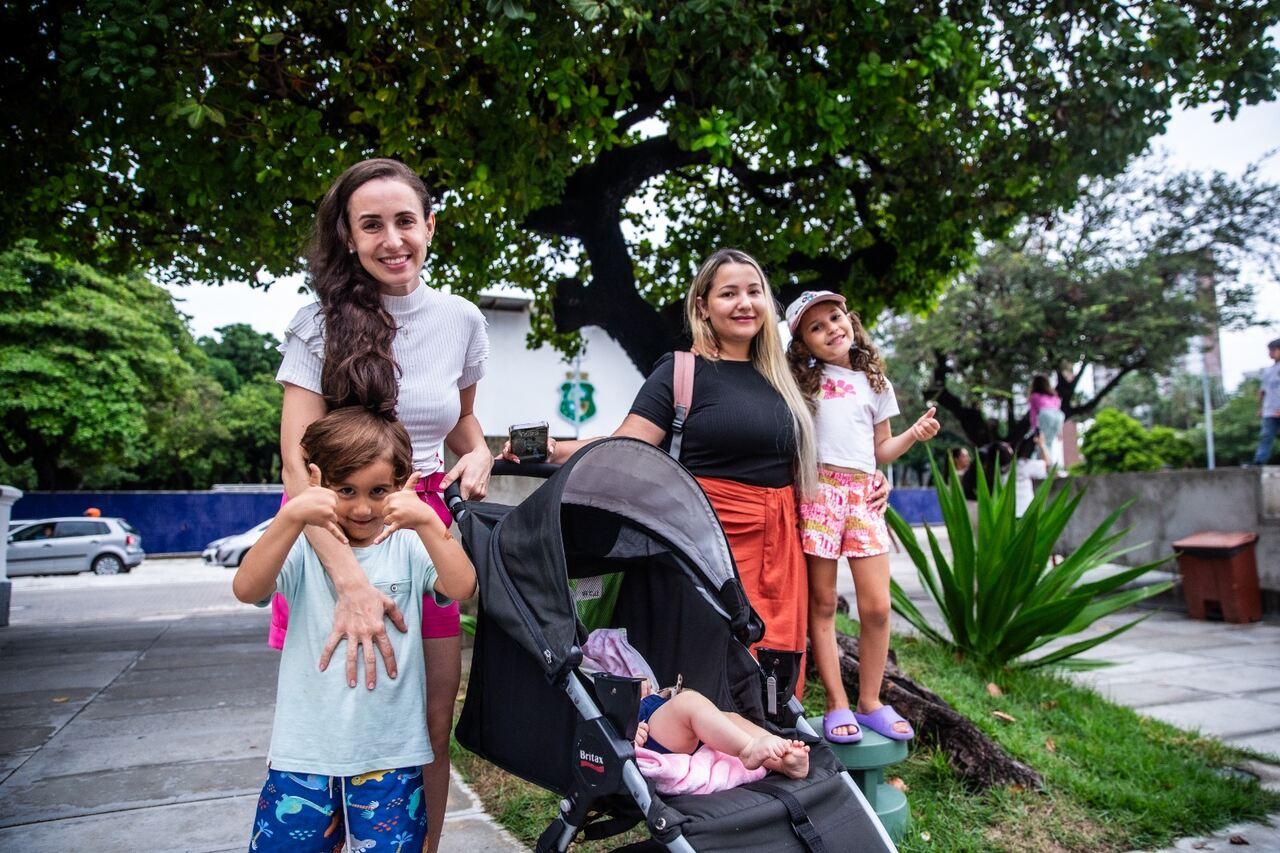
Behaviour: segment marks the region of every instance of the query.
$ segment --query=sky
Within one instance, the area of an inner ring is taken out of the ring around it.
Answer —
[[[1219,170],[1238,176],[1247,164],[1261,159],[1280,145],[1280,101],[1242,108],[1235,121],[1213,122],[1211,105],[1175,114],[1164,134],[1152,141],[1152,146],[1163,151],[1171,168],[1209,172]],[[169,285],[183,312],[191,316],[192,331],[198,336],[213,334],[217,327],[238,322],[247,322],[260,331],[280,336],[295,311],[313,299],[298,292],[301,276],[278,280],[267,290],[234,283],[218,287],[203,285]],[[1280,336],[1280,284],[1273,283],[1256,293],[1256,310],[1264,325],[1241,331],[1222,333],[1222,356],[1225,387],[1233,390],[1242,377],[1267,365],[1266,342]],[[1269,181],[1280,182],[1280,152],[1266,160],[1261,173]]]

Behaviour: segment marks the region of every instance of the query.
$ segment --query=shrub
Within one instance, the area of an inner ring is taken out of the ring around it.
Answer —
[[[1166,464],[1153,444],[1151,436],[1137,420],[1114,409],[1102,409],[1097,415],[1093,424],[1085,434],[1081,444],[1081,451],[1085,458],[1084,473],[1090,474],[1135,471],[1152,471],[1161,469]]]
[[[1148,433],[1152,452],[1159,456],[1165,466],[1172,468],[1184,468],[1193,466],[1195,456],[1195,449],[1185,432],[1164,426],[1153,426]]]
[[[980,465],[977,474],[978,529],[974,531],[954,467],[949,465],[950,477],[944,478],[931,458],[935,486],[952,550],[951,560],[944,555],[932,530],[925,527],[933,562],[923,553],[909,524],[891,509],[887,518],[913,561],[925,589],[941,610],[946,633],[928,622],[895,581],[891,583],[892,607],[927,638],[988,666],[1029,668],[1053,665],[1080,668],[1099,665],[1094,661],[1078,661],[1075,656],[1131,628],[1140,618],[1111,631],[1029,658],[1030,654],[1055,640],[1077,634],[1099,619],[1171,587],[1168,582],[1130,590],[1118,589],[1166,561],[1162,560],[1117,572],[1102,580],[1080,583],[1084,574],[1140,546],[1116,547],[1128,530],[1110,531],[1127,504],[1114,511],[1079,547],[1055,566],[1051,564],[1052,549],[1085,493],[1065,486],[1052,496],[1053,480],[1043,482],[1022,518],[1015,517],[1015,472],[1011,470],[1002,484],[998,478],[989,485]]]

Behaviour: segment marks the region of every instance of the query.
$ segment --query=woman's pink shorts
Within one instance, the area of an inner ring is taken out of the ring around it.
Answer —
[[[423,639],[433,639],[455,637],[460,635],[459,603],[453,602],[444,608],[436,605],[431,594],[426,594],[423,603],[422,635]],[[417,493],[422,500],[434,509],[447,528],[452,522],[452,517],[440,496],[440,485],[445,472],[437,472],[417,483]],[[272,616],[268,643],[273,648],[282,650],[288,626],[289,609],[284,597],[277,593],[272,598]],[[287,493],[282,500],[281,506],[288,501]]]
[[[875,490],[873,475],[861,472],[851,473],[819,467],[817,495],[813,501],[800,503],[802,547],[806,554],[831,559],[842,557],[861,558],[881,555],[889,552],[889,538],[883,510],[871,510],[870,497]]]

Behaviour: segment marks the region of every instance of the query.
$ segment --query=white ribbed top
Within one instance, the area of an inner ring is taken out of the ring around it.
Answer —
[[[383,304],[399,324],[391,350],[401,370],[397,414],[412,439],[415,468],[427,475],[441,468],[443,439],[456,426],[460,413],[459,391],[475,384],[484,374],[489,348],[485,317],[475,305],[460,296],[443,293],[421,284],[406,296],[382,296]],[[288,325],[280,351],[284,357],[276,377],[279,382],[292,384],[320,394],[324,351],[323,320],[318,302],[300,309]]]

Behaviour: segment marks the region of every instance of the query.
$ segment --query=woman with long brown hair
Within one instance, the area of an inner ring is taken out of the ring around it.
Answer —
[[[431,196],[421,179],[403,163],[377,158],[352,165],[333,184],[319,206],[307,258],[310,283],[319,301],[300,310],[289,324],[281,350],[285,357],[276,378],[285,386],[280,442],[286,494],[294,496],[307,488],[308,473],[300,441],[308,425],[333,409],[355,404],[396,418],[406,427],[412,442],[414,468],[423,474],[418,493],[449,525],[450,519],[438,492],[458,479],[464,496],[481,499],[486,493],[492,460],[473,409],[477,383],[483,375],[489,347],[483,315],[471,302],[425,286],[420,275],[436,228]],[[383,616],[405,632],[404,620],[391,598],[369,584],[350,547],[326,529],[309,527],[305,535],[326,569],[336,592],[335,622],[319,664],[323,670],[337,646],[345,640],[348,685],[357,688],[357,659],[362,656],[364,689],[376,689],[376,648],[389,676],[395,678],[396,664]],[[441,609],[428,599],[424,604],[422,629],[427,683],[427,727],[435,759],[425,770],[424,790],[431,830],[428,850],[437,850],[447,795],[449,742],[454,704],[460,681],[460,635],[457,605]],[[278,596],[273,603],[272,646],[283,647],[288,611]],[[459,462],[446,473],[442,466],[442,444],[459,454]]]

